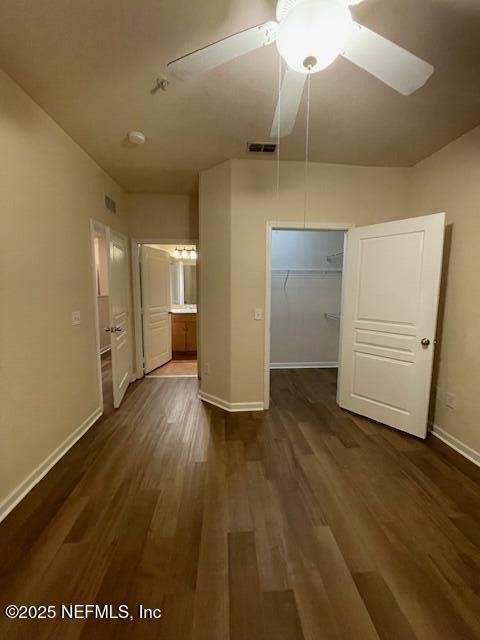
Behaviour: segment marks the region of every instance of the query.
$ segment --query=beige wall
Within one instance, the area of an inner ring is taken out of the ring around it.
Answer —
[[[232,295],[230,246],[231,240],[230,200],[231,194],[231,181],[230,163],[225,163],[202,173],[199,184],[203,194],[200,205],[199,280],[199,321],[202,370],[202,381],[201,388],[203,392],[225,400],[230,397],[230,364],[231,338],[230,308]],[[202,309],[206,310],[208,320],[204,321]]]
[[[128,229],[130,237],[141,239],[196,239],[198,235],[198,201],[196,196],[165,194],[127,194],[128,220]]]
[[[480,126],[460,138],[418,165],[413,170],[413,215],[443,211],[447,212],[447,228],[439,334],[440,339],[437,348],[436,374],[434,378],[434,391],[437,384],[441,391],[437,398],[433,420],[435,424],[476,451],[480,452],[480,216]],[[457,406],[453,409],[446,406],[445,402],[447,391],[457,396]]]
[[[91,260],[89,218],[93,217],[121,231],[126,231],[126,218],[123,192],[10,78],[0,71],[0,135],[2,151],[0,155],[0,209],[1,223],[0,246],[0,408],[0,503],[77,428],[99,407],[99,382],[97,377],[96,338]],[[118,215],[113,215],[104,208],[105,191],[117,201]],[[71,326],[72,310],[81,310],[80,326]]]

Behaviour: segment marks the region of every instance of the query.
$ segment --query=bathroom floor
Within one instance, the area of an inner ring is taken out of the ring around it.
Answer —
[[[145,376],[148,378],[165,377],[197,377],[198,373],[197,359],[190,359],[188,360],[172,360],[161,367],[157,368]]]

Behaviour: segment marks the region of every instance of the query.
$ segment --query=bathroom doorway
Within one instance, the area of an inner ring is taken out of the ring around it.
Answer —
[[[192,242],[168,242],[150,243],[137,243],[136,248],[138,259],[138,298],[141,314],[139,323],[141,356],[141,373],[147,377],[155,378],[172,377],[198,377],[197,336],[197,245]]]

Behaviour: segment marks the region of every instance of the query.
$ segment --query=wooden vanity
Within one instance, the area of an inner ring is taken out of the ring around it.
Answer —
[[[172,309],[172,350],[173,354],[178,353],[185,353],[187,352],[195,354],[197,350],[197,317],[196,313],[177,312]]]

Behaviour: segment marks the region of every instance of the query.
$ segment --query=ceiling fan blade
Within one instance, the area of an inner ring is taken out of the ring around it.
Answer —
[[[181,57],[167,64],[167,70],[180,79],[186,79],[203,73],[263,46],[267,46],[275,41],[278,23],[271,21],[245,30]]]
[[[307,76],[306,74],[299,73],[287,67],[283,79],[280,92],[280,97],[277,103],[270,135],[272,137],[277,137],[278,133],[282,137],[286,136],[292,133],[296,120]]]
[[[351,36],[342,55],[351,62],[368,72],[395,90],[404,95],[410,95],[423,86],[435,70],[433,66],[392,42],[367,28],[355,23]]]

